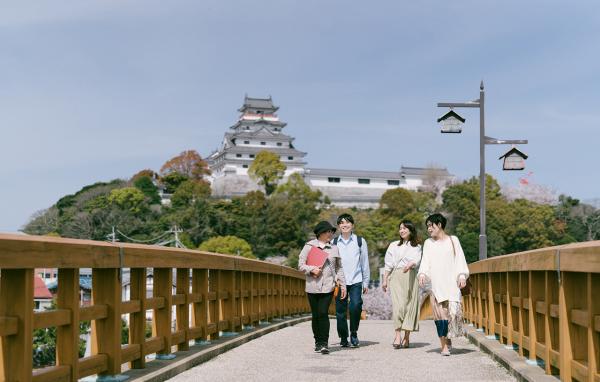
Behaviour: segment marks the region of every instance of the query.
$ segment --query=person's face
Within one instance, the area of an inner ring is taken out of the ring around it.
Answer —
[[[318,240],[325,243],[331,241],[331,240],[333,236],[333,231],[327,231],[322,233],[321,233],[318,238]]]
[[[436,224],[432,224],[431,222],[427,222],[427,228],[429,235],[433,238],[438,238],[443,232],[443,230],[440,223]]]
[[[401,224],[399,228],[399,232],[400,236],[404,241],[408,241],[410,238],[410,232],[408,228],[402,224]]]
[[[347,233],[352,231],[353,229],[353,224],[345,219],[341,219],[343,220],[338,224],[339,230],[340,228],[341,233]]]

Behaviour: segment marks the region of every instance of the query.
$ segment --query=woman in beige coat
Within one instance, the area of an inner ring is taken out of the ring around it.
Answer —
[[[382,288],[384,292],[390,287],[392,299],[392,318],[395,329],[395,338],[392,345],[396,349],[409,347],[410,339],[410,333],[419,329],[418,317],[419,313],[419,288],[416,276],[418,267],[421,261],[421,249],[415,225],[407,219],[399,224],[399,234],[401,239],[390,244],[386,253],[384,263],[384,274]],[[401,330],[404,330],[404,338],[401,337]]]
[[[315,352],[325,354],[329,354],[328,341],[330,325],[328,312],[336,282],[340,284],[340,291],[342,300],[346,297],[346,284],[340,256],[337,247],[330,243],[336,228],[326,221],[321,221],[315,226],[314,231],[316,238],[306,243],[299,256],[298,266],[300,271],[304,272],[306,276],[306,285],[305,289],[311,309],[312,315],[312,328],[315,341]],[[307,257],[312,247],[316,247],[322,250],[328,254],[327,259],[322,267],[307,265]]]
[[[469,271],[463,250],[457,237],[448,235],[444,230],[446,225],[446,219],[443,215],[436,213],[426,219],[427,228],[431,238],[426,240],[423,246],[423,256],[418,275],[419,285],[424,286],[427,280],[431,280],[431,299],[434,318],[441,346],[441,355],[450,356],[450,339],[464,334],[461,289],[466,285],[466,281],[469,276]]]

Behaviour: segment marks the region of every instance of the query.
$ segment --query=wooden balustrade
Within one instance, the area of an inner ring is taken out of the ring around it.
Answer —
[[[188,350],[190,340],[219,339],[219,331],[240,332],[244,325],[256,326],[259,322],[309,311],[304,290],[304,275],[296,270],[260,261],[225,255],[162,247],[18,235],[0,235],[0,381],[73,381],[93,374],[114,375],[121,373],[123,363],[132,368],[145,368],[147,354],[169,355],[175,350]],[[58,288],[55,311],[34,312],[34,268],[58,268]],[[33,329],[57,327],[56,366],[32,370],[32,353]],[[92,306],[81,307],[79,299],[79,268],[92,268]],[[78,358],[79,325],[80,321],[92,321],[92,356]],[[130,269],[130,299],[123,302],[121,273],[123,269]],[[121,345],[121,317],[124,313],[129,315],[129,344]],[[152,336],[146,339],[146,313],[149,309],[153,311]],[[147,269],[153,269],[153,297],[147,297]]]
[[[547,248],[491,258],[469,265],[473,287],[471,295],[465,298],[465,317],[476,327],[484,330],[487,335],[497,337],[501,343],[517,348],[520,355],[544,366],[546,374],[559,374],[562,381],[600,381],[600,241],[596,241]]]

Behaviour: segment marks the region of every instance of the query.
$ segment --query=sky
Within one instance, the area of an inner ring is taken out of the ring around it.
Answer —
[[[307,153],[308,167],[395,171],[401,166],[424,167],[436,163],[463,180],[479,174],[479,115],[477,109],[455,109],[467,120],[462,134],[440,134],[436,119],[447,111],[436,107],[437,102],[463,102],[478,99],[480,81],[484,80],[486,135],[503,139],[528,139],[530,144],[518,147],[529,156],[525,172],[503,172],[499,157],[511,147],[494,145],[486,148],[486,171],[505,185],[518,185],[520,177],[583,200],[600,197],[600,182],[595,155],[600,148],[600,3],[596,1],[414,1],[379,1],[359,2],[318,0],[287,1],[87,0],[1,0],[0,11],[0,232],[17,232],[36,211],[50,207],[63,196],[94,182],[129,177],[144,168],[158,170],[164,162],[184,150],[195,149],[204,157],[219,147],[226,129],[235,123],[244,96],[272,97],[298,149]]]

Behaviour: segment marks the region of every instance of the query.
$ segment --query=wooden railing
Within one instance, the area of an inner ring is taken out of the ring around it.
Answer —
[[[517,348],[520,355],[543,366],[547,374],[559,374],[562,381],[600,381],[600,241],[594,241],[547,248],[492,258],[469,265],[474,290],[465,300],[465,317],[478,328],[483,328],[488,336],[496,336],[502,343]]]
[[[0,235],[0,381],[73,381],[94,374],[110,376],[120,374],[123,364],[129,363],[130,368],[145,368],[147,354],[168,355],[175,350],[188,350],[190,340],[217,339],[221,331],[239,332],[244,325],[255,325],[264,320],[307,312],[308,306],[304,291],[304,274],[294,269],[245,258],[188,250],[149,246],[30,236]],[[58,268],[58,289],[55,309],[43,312],[34,312],[34,268]],[[32,334],[35,329],[57,327],[56,365],[34,370],[32,366]],[[79,268],[92,268],[92,306],[81,307],[79,299]],[[80,321],[92,321],[92,355],[80,359],[78,351]],[[130,300],[122,301],[122,269],[130,269]],[[121,316],[129,313],[129,343],[121,346]],[[153,311],[152,336],[145,339],[146,313],[149,309]],[[153,268],[153,297],[147,297],[146,277],[148,268]]]

